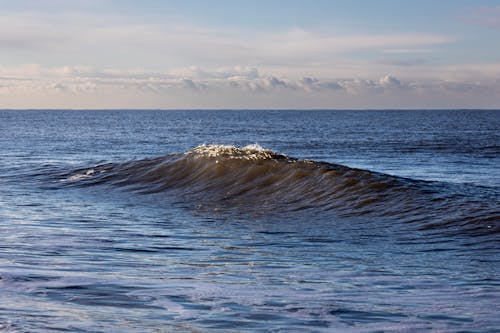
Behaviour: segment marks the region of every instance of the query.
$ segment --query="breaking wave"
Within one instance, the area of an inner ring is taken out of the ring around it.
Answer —
[[[254,145],[238,148],[233,146],[211,145],[202,145],[183,153],[122,163],[106,164],[77,170],[58,176],[58,181],[70,186],[90,186],[100,184],[119,186],[138,193],[167,193],[187,201],[227,209],[247,209],[264,212],[300,211],[309,209],[332,212],[338,216],[370,216],[408,222],[419,222],[422,229],[443,226],[459,225],[476,232],[500,233],[497,221],[500,215],[495,197],[491,200],[457,192],[444,183],[420,181],[323,162],[297,159]]]

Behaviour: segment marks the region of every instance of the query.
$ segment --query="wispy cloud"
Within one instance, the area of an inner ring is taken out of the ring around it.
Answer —
[[[294,28],[289,30],[269,32],[251,32],[182,24],[177,22],[139,22],[118,16],[66,12],[64,16],[46,13],[21,12],[3,14],[0,23],[0,45],[3,54],[0,58],[19,56],[27,62],[62,63],[94,64],[103,67],[117,64],[121,66],[165,67],[169,65],[175,67],[187,66],[194,64],[201,66],[212,66],[246,64],[250,66],[275,66],[312,65],[332,66],[332,59],[342,54],[361,50],[379,52],[398,49],[417,50],[427,47],[443,45],[453,42],[456,38],[446,35],[405,33],[383,34],[342,34],[331,31],[322,33],[310,30]]]
[[[425,65],[429,63],[429,60],[424,58],[383,58],[376,61],[376,62],[383,65],[396,66],[405,67],[420,66]]]

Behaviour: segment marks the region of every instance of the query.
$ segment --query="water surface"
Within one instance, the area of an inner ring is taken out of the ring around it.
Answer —
[[[197,332],[283,332],[458,331],[497,332],[500,325],[499,260],[500,112],[496,111],[118,111],[35,111],[0,111],[0,247],[0,329],[9,332]]]

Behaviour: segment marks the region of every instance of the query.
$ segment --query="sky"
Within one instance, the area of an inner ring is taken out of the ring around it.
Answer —
[[[23,109],[27,108],[116,109],[327,109],[500,108],[500,1],[474,0],[407,1],[393,0],[266,0],[171,1],[167,0],[0,0],[0,108]]]

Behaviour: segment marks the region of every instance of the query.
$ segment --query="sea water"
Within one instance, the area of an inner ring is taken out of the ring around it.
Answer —
[[[500,332],[500,110],[313,111],[226,111],[145,111],[6,110],[0,114],[0,332],[360,332],[383,331]]]

